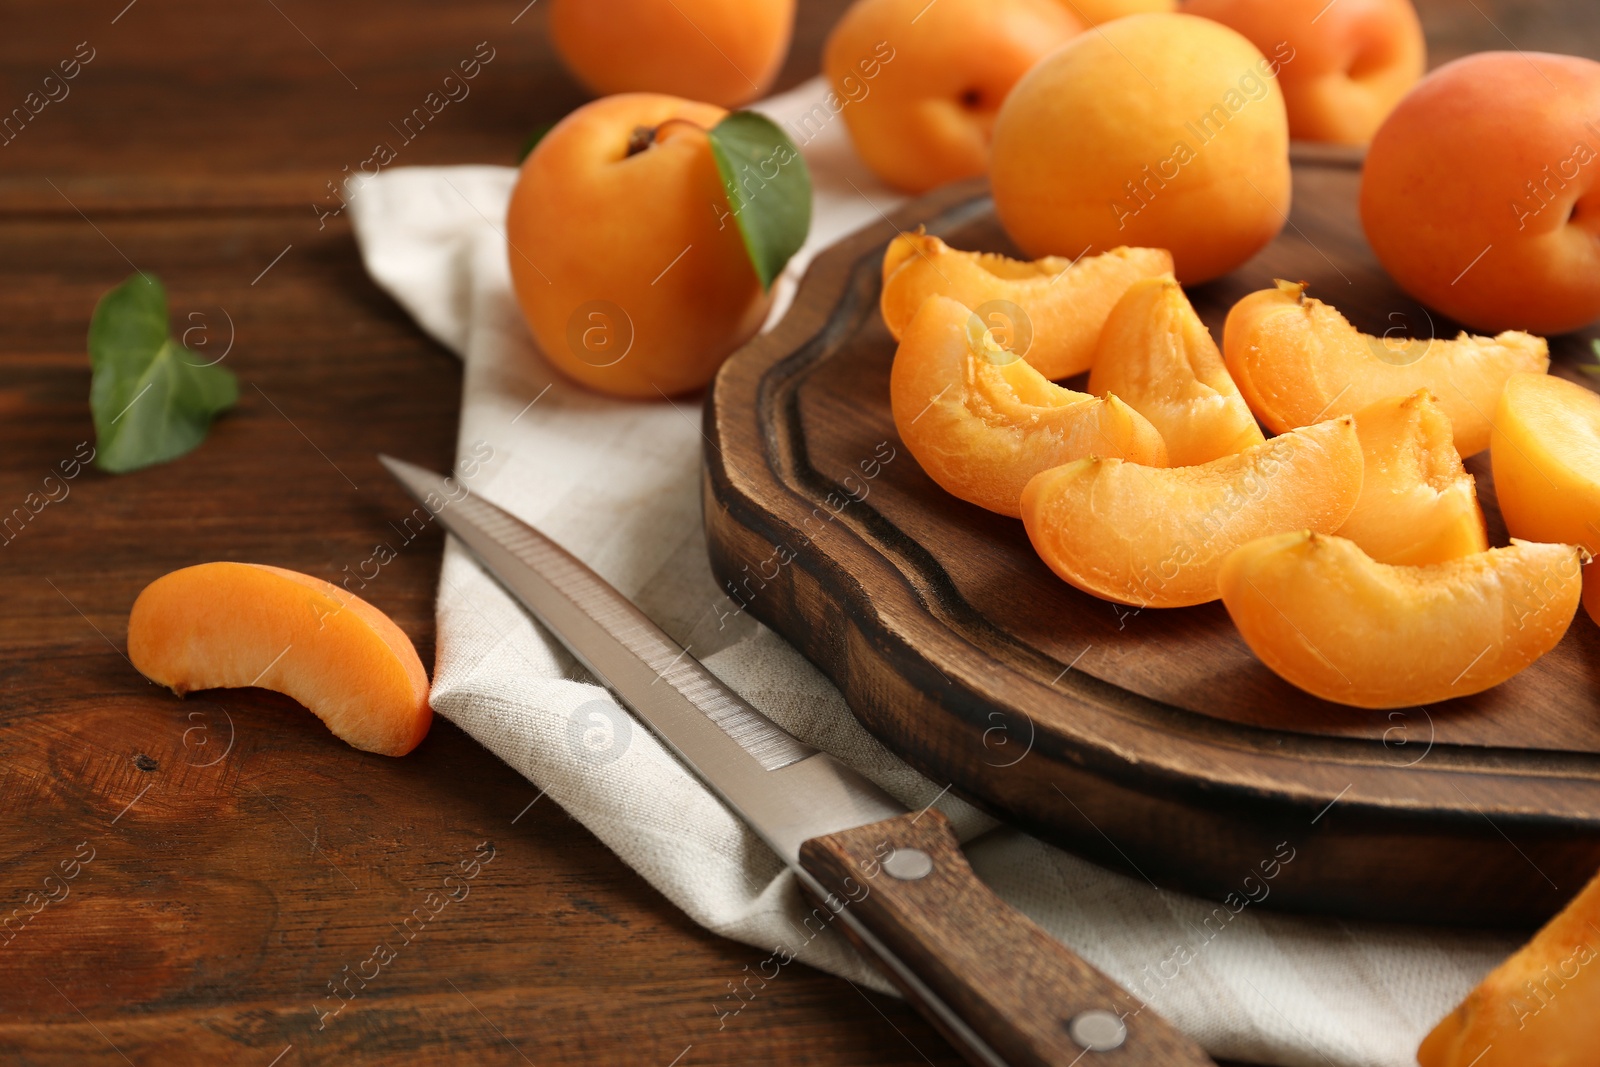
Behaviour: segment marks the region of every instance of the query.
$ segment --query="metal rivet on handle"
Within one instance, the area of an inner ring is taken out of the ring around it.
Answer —
[[[1125,1025],[1117,1015],[1109,1011],[1096,1009],[1082,1012],[1068,1022],[1068,1036],[1078,1045],[1088,1051],[1097,1052],[1111,1051],[1121,1046],[1126,1041],[1127,1031]]]
[[[884,871],[897,880],[905,881],[922,879],[933,871],[933,859],[924,851],[915,848],[895,849],[895,851],[881,863]]]

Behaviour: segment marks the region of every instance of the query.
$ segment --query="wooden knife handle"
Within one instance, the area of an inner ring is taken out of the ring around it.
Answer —
[[[843,922],[835,923],[868,955],[876,959],[909,1000],[974,1064],[1011,1067],[1196,1067],[1214,1062],[1149,1008],[993,894],[969,867],[946,817],[931,808],[916,816],[909,815],[806,841],[799,852],[801,865],[831,897],[825,903]]]

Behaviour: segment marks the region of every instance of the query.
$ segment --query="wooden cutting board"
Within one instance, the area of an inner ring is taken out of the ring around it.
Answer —
[[[896,232],[920,225],[957,247],[1016,253],[998,225],[985,186],[972,182],[938,191],[831,249],[813,264],[785,321],[732,357],[715,382],[708,407],[704,505],[712,566],[734,603],[793,642],[838,685],[865,726],[927,776],[1021,828],[1131,876],[1227,902],[1366,917],[1503,926],[1536,923],[1569,899],[1600,865],[1600,629],[1581,612],[1561,645],[1515,679],[1476,697],[1398,711],[1359,711],[1316,700],[1277,678],[1251,655],[1220,605],[1143,612],[1097,600],[1060,582],[1033,553],[1021,524],[954,499],[934,485],[899,441],[889,410],[888,379],[894,346],[877,308],[882,251]],[[1242,270],[1189,292],[1215,337],[1232,302],[1278,277],[1303,280],[1367,332],[1451,336],[1459,329],[1404,297],[1375,262],[1355,217],[1359,172],[1348,165],[1297,165],[1294,212],[1281,237]],[[1585,382],[1591,334],[1553,340],[1554,372]],[[1494,544],[1506,543],[1485,454],[1471,460]]]

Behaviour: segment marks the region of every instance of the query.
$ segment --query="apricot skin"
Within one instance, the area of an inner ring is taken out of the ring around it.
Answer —
[[[1088,25],[1093,26],[1119,18],[1135,14],[1172,12],[1178,9],[1177,0],[1058,0],[1066,9]]]
[[[1592,554],[1600,553],[1600,396],[1576,383],[1547,375],[1515,375],[1507,383],[1495,415],[1491,447],[1491,460],[1497,499],[1510,534],[1524,539],[1580,544]],[[1591,618],[1600,623],[1600,572],[1592,565],[1584,570],[1583,604]]]
[[[1183,11],[1231,26],[1267,53],[1286,42],[1294,59],[1285,61],[1278,77],[1286,100],[1290,135],[1295,139],[1348,144],[1366,144],[1402,97],[1422,77],[1426,62],[1426,48],[1421,24],[1411,0],[1343,0],[1331,5],[1325,0],[1188,0]]]
[[[824,46],[823,69],[843,106],[841,113],[859,155],[878,178],[911,194],[987,172],[994,117],[1016,81],[1048,52],[1083,30],[1083,24],[1054,0],[856,0],[835,27]]]
[[[402,756],[420,744],[432,721],[427,675],[411,641],[386,615],[352,593],[324,581],[289,570],[256,564],[220,562],[182,568],[155,580],[140,593],[129,615],[128,658],[145,677],[182,695],[200,689],[258,686],[291,696],[319,716],[337,736],[358,749],[386,755]]]
[[[1263,248],[1285,225],[1290,199],[1287,121],[1282,93],[1271,74],[1275,66],[1241,35],[1217,23],[1186,14],[1144,14],[1118,19],[1078,36],[1040,62],[1017,83],[995,122],[991,181],[997,213],[1007,232],[1028,256],[1077,256],[1124,245],[1170,249],[1179,281],[1192,284],[1226,274]]]
[[[1021,309],[1031,341],[1021,355],[1046,378],[1057,380],[1089,370],[1097,340],[1111,310],[1128,287],[1139,279],[1171,272],[1172,256],[1162,249],[1118,248],[1074,262],[1053,256],[1028,263],[996,254],[955,251],[937,237],[919,233],[897,235],[885,253],[880,309],[892,335],[898,339],[929,295],[950,296],[973,310],[999,301]]]
[[[1507,378],[1518,372],[1543,373],[1549,365],[1548,344],[1541,338],[1512,330],[1491,338],[1462,335],[1453,340],[1380,338],[1360,333],[1335,308],[1306,295],[1304,285],[1283,281],[1241,299],[1230,311],[1225,324],[1223,348],[1228,367],[1250,407],[1269,430],[1279,432],[1334,415],[1352,414],[1380,400],[1398,400],[1424,388],[1438,398],[1451,422],[1455,446],[1462,457],[1472,456],[1489,445],[1491,415]]]
[[[1230,376],[1218,348],[1176,281],[1170,275],[1142,280],[1130,286],[1108,316],[1096,347],[1087,390],[1094,395],[1116,394],[1151,421],[1166,441],[1170,466],[1202,464],[1262,444],[1264,436]]]
[[[1567,631],[1579,602],[1582,552],[1577,546],[1520,542],[1427,567],[1391,566],[1375,562],[1349,539],[1300,531],[1259,539],[1236,550],[1226,559],[1217,578],[1223,601],[1246,643],[1270,669],[1303,690],[1329,701],[1376,710],[1427,704],[1480,692],[1504,682],[1553,648]]]
[[[794,23],[795,0],[549,0],[549,36],[567,67],[597,96],[634,92],[663,93],[731,108],[761,97],[772,87],[788,51]]]
[[[1421,1067],[1587,1067],[1595,1062],[1595,1050],[1600,1047],[1600,895],[1599,875],[1524,946],[1496,968],[1423,1041],[1416,1057]]]
[[[736,225],[725,217],[728,202],[704,132],[725,117],[722,108],[659,95],[626,94],[599,99],[570,114],[546,134],[523,164],[507,213],[508,256],[515,294],[544,358],[571,378],[598,391],[622,397],[657,399],[696,390],[706,384],[726,357],[757,331],[769,307]],[[638,128],[657,130],[649,146],[629,156],[630,139]]]
[[[1600,63],[1581,57],[1507,51],[1472,54],[1433,70],[1397,107],[1372,141],[1361,178],[1360,209],[1365,234],[1383,267],[1415,298],[1475,329],[1493,332],[1514,329],[1549,335],[1575,330],[1600,316]]]
[[[1251,540],[1288,529],[1310,527],[1330,532],[1346,520],[1360,493],[1363,460],[1353,420],[1348,416],[1284,434],[1244,452],[1201,465],[1160,470],[1094,457],[1047,470],[1032,479],[1023,492],[1021,508],[1026,531],[1041,559],[1064,581],[1095,596],[1136,607],[1184,607],[1218,599],[1218,571],[1230,551]]]
[[[929,476],[952,495],[1001,514],[1018,517],[1023,488],[1036,473],[1093,453],[1116,456],[1151,465],[1166,465],[1166,451],[1160,436],[1145,419],[1115,397],[1097,398],[1052,384],[1021,359],[994,344],[985,327],[968,308],[946,297],[929,298],[905,331],[891,370],[891,410],[902,440]]]

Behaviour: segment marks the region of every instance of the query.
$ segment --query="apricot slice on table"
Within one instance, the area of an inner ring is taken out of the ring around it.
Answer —
[[[1023,488],[1036,473],[1093,453],[1158,466],[1166,464],[1166,451],[1159,433],[1138,413],[1115,397],[1099,398],[1056,385],[996,341],[995,335],[965,305],[941,295],[929,298],[904,332],[891,371],[891,412],[902,440],[930,477],[952,495],[1001,514],[1018,517]]]
[[[1363,487],[1355,508],[1337,534],[1351,540],[1378,562],[1419,566],[1446,561],[1488,549],[1483,515],[1477,501],[1475,480],[1464,468],[1452,442],[1451,425],[1435,397],[1424,389],[1403,399],[1378,401],[1355,415],[1365,459]]]
[[[1526,539],[1580,544],[1592,553],[1600,553],[1600,396],[1579,384],[1547,375],[1515,374],[1507,383],[1496,412],[1491,443],[1491,460],[1497,498],[1510,534]],[[1584,580],[1584,605],[1591,617],[1600,623],[1600,572],[1588,567]]]
[[[1096,395],[1115,394],[1145,417],[1162,433],[1171,466],[1199,465],[1262,443],[1264,436],[1228,372],[1221,353],[1176,280],[1170,275],[1139,280],[1129,287],[1108,316],[1095,349],[1087,390]]]
[[[1422,388],[1435,394],[1452,424],[1455,447],[1463,458],[1488,448],[1491,418],[1505,381],[1516,372],[1544,373],[1550,363],[1545,339],[1511,330],[1491,338],[1460,334],[1455,340],[1382,338],[1361,333],[1334,308],[1305,295],[1306,285],[1279,281],[1275,287],[1248,295],[1231,309],[1223,331],[1226,363],[1251,409],[1273,433],[1338,415],[1354,413],[1378,401],[1408,396]]]
[[[1600,881],[1598,875],[1524,946],[1494,969],[1423,1041],[1416,1057],[1421,1067],[1580,1067],[1596,1062],[1594,1050],[1600,1049],[1600,944]]]
[[[174,571],[149,584],[135,601],[129,620],[128,649],[132,664],[147,678],[179,694],[211,688],[262,687],[294,698],[323,720],[334,734],[355,748],[386,755],[402,756],[417,746],[429,730],[428,677],[411,641],[395,623],[371,604],[326,581],[274,566],[216,561]]]
[[[1573,545],[1522,542],[1425,567],[1395,566],[1376,562],[1347,538],[1299,531],[1261,539],[1237,549],[1222,565],[1219,581],[1223,602],[1247,644],[1270,669],[1301,689],[1329,701],[1366,708],[1391,708],[1427,704],[1480,692],[1507,680],[1553,648],[1565,633],[1579,604],[1583,550]]]
[[[1017,340],[1012,347],[1048,380],[1066,378],[1089,369],[1096,341],[1111,309],[1134,281],[1172,272],[1172,256],[1163,249],[1120,247],[1075,261],[1053,256],[1031,261],[1016,260],[999,254],[954,250],[937,237],[920,233],[899,235],[889,244],[883,263],[882,313],[892,335],[899,340],[928,296],[946,295],[979,312],[986,324],[1008,328]]]
[[[1022,518],[1036,552],[1057,575],[1078,589],[1109,600],[1140,607],[1182,607],[1218,599],[1217,574],[1224,558],[1238,546],[1268,534],[1305,528],[1330,532],[1346,521],[1361,491],[1363,460],[1353,418],[1345,417],[1287,433],[1237,454],[1195,466],[1157,469],[1095,456],[1043,472],[1029,482],[1022,495]]]

